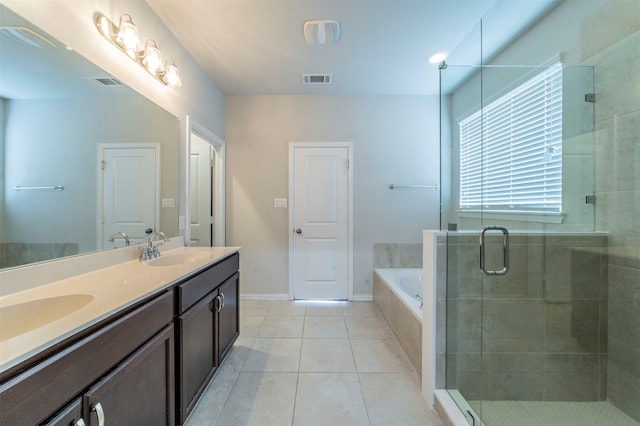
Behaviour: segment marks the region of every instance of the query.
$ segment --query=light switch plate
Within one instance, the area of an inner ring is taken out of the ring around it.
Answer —
[[[162,198],[161,201],[161,207],[164,208],[174,208],[175,206],[175,199],[173,198]]]
[[[287,198],[274,198],[273,208],[287,208]]]

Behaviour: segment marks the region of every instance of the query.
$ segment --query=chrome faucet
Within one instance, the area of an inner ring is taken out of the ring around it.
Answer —
[[[155,258],[161,256],[158,246],[164,243],[169,241],[168,237],[161,231],[153,231],[149,237],[147,243],[147,247],[144,248],[140,247],[139,250],[141,251],[139,260],[147,260]],[[163,242],[155,245],[153,243],[158,237],[162,238]]]
[[[120,237],[124,239],[125,241],[126,246],[128,246],[130,245],[130,241],[128,236],[126,233],[122,232],[117,232],[113,234],[108,238],[108,242],[113,243],[117,237]]]

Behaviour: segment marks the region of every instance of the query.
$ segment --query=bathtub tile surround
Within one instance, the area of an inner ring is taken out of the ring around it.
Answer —
[[[403,295],[399,289],[393,290],[392,286],[398,287],[399,283],[394,284],[389,282],[394,275],[399,278],[402,272],[393,274],[393,271],[415,271],[416,275],[422,273],[414,268],[375,268],[374,273],[373,298],[388,326],[386,328],[393,333],[417,372],[422,375],[422,328],[421,311],[419,318],[402,298],[410,295]],[[369,324],[368,328],[373,332],[373,328]]]
[[[374,262],[374,268],[422,268],[422,244],[380,243],[373,244]]]
[[[4,242],[0,244],[0,268],[12,267],[31,263],[44,261],[78,254],[78,243],[22,243]]]
[[[203,426],[236,424],[249,425],[325,425],[329,424],[410,426],[417,425],[439,426],[443,424],[421,395],[419,377],[384,321],[382,314],[373,302],[342,302],[328,303],[240,300],[241,335],[188,420],[185,426]],[[293,311],[304,321],[302,337],[259,337],[264,326],[271,335],[287,335],[292,330],[279,320],[285,312],[293,319]],[[337,330],[347,330],[346,336],[326,338],[317,336],[334,335]],[[387,331],[380,333],[366,326],[367,322],[378,325]]]

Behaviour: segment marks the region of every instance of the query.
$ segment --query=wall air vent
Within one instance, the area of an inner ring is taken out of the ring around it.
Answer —
[[[114,87],[123,86],[125,85],[116,79],[111,77],[97,77],[95,78],[91,77],[88,79],[97,85],[103,87]]]
[[[43,49],[57,48],[55,44],[44,36],[28,28],[19,26],[0,26],[0,35],[1,35],[13,41],[28,47]]]
[[[302,74],[302,82],[304,85],[317,84],[332,84],[332,74]]]

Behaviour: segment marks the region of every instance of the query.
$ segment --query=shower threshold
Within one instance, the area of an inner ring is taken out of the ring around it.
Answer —
[[[607,401],[583,402],[544,401],[468,401],[470,405],[480,411],[485,426],[548,426],[552,425],[573,426],[640,426],[638,422]]]

